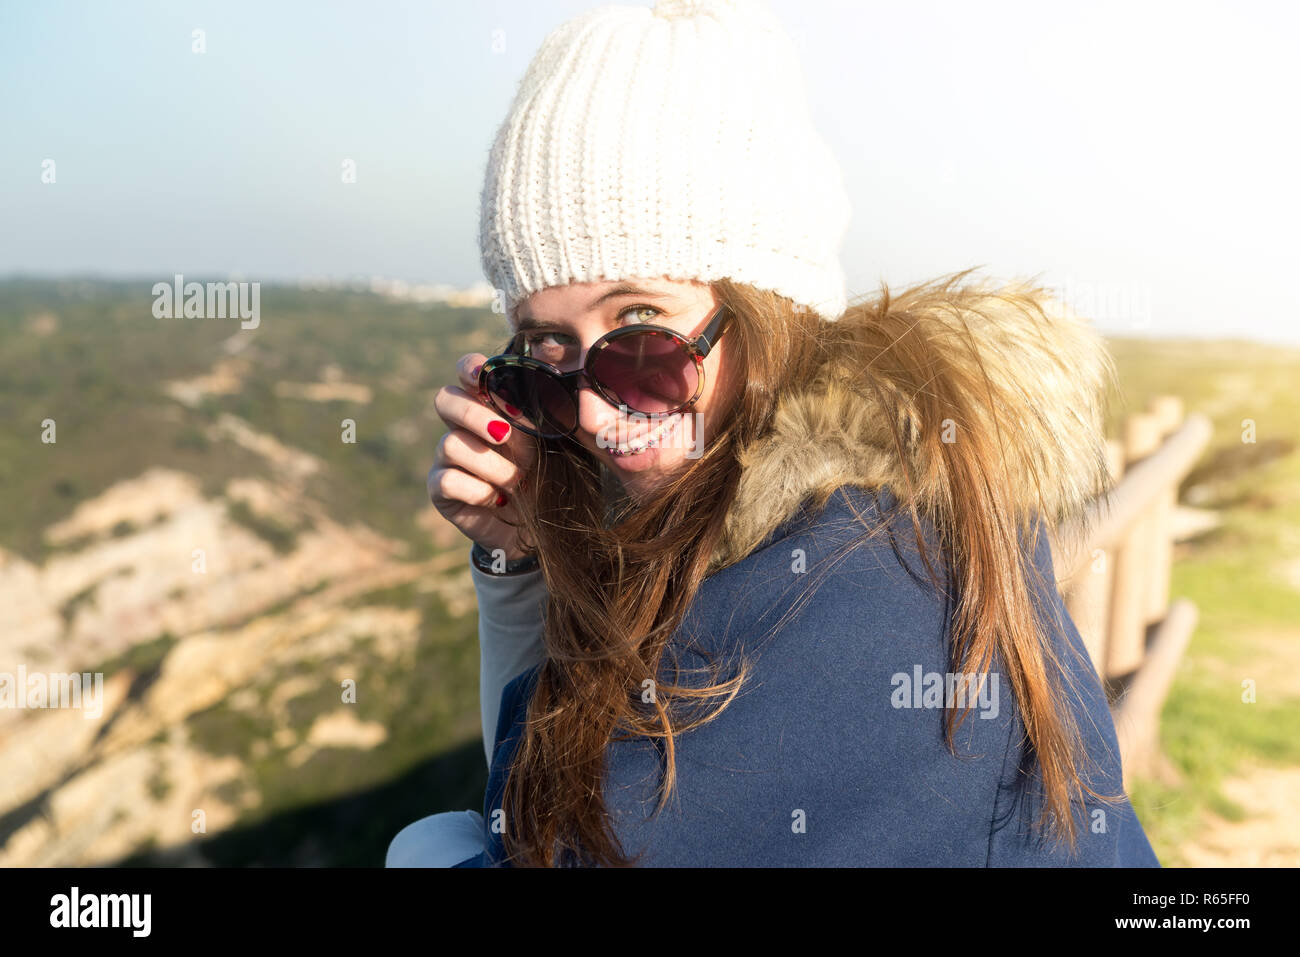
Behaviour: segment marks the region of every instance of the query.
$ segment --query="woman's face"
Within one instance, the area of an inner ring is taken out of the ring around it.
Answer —
[[[563,285],[540,290],[518,304],[513,324],[515,332],[525,332],[535,357],[564,355],[564,361],[553,363],[565,371],[580,367],[592,345],[605,334],[620,327],[641,323],[664,326],[690,338],[700,333],[719,304],[707,283],[661,279],[632,279]],[[728,336],[723,335],[703,362],[705,372],[703,392],[691,408],[670,416],[641,416],[631,412],[624,414],[589,387],[580,388],[578,426],[572,438],[607,464],[633,499],[648,493],[689,459],[698,459],[724,408],[722,397],[733,394],[726,361]]]

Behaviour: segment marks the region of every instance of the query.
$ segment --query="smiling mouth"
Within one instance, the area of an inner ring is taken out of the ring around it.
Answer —
[[[605,451],[615,457],[624,457],[639,454],[650,448],[658,447],[671,438],[682,422],[683,418],[682,413],[676,413],[670,421],[660,425],[646,435],[638,437],[620,445],[607,447]]]

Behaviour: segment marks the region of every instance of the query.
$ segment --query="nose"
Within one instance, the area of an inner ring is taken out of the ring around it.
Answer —
[[[577,394],[578,412],[578,429],[594,437],[598,437],[605,431],[612,437],[619,418],[619,409],[607,401],[593,388],[584,375],[579,382]]]

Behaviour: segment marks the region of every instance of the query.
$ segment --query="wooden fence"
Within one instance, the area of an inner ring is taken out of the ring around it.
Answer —
[[[1052,543],[1057,585],[1107,691],[1121,749],[1126,789],[1135,777],[1158,773],[1164,760],[1159,750],[1159,716],[1172,680],[1197,622],[1197,608],[1185,598],[1170,602],[1169,587],[1174,542],[1172,523],[1178,488],[1209,442],[1212,427],[1205,415],[1184,415],[1182,400],[1172,395],[1153,399],[1146,412],[1130,416],[1123,425],[1123,436],[1109,442],[1110,467],[1115,483],[1110,494],[1094,502],[1085,525],[1059,530]]]

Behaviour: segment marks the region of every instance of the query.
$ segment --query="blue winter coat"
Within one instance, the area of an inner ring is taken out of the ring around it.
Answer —
[[[704,662],[680,639],[693,625],[709,650],[728,656],[746,647],[756,668],[741,694],[713,721],[677,737],[678,796],[655,817],[655,791],[661,762],[651,740],[612,742],[605,799],[626,852],[644,851],[643,866],[1160,866],[1127,797],[1112,808],[1094,801],[1075,811],[1080,833],[1074,854],[1052,846],[1033,830],[1037,778],[1022,775],[1024,727],[1006,681],[990,682],[957,733],[959,757],[945,747],[942,707],[925,706],[924,676],[948,672],[949,604],[935,593],[917,556],[910,523],[896,517],[883,533],[853,551],[816,585],[804,609],[761,649],[753,640],[784,612],[829,555],[860,534],[849,504],[871,521],[894,502],[892,496],[847,486],[834,493],[819,518],[803,511],[747,559],[705,579],[673,643],[685,668]],[[1045,535],[1031,560],[1043,579],[1034,589],[1042,614],[1062,619],[1071,654],[1064,654],[1079,693],[1071,704],[1095,770],[1087,779],[1099,793],[1123,792],[1116,736],[1105,696],[1082,642],[1057,594]],[[459,866],[492,866],[502,862],[502,843],[492,825],[537,668],[510,682],[504,690],[484,807],[487,851]],[[796,572],[802,549],[808,571]]]

